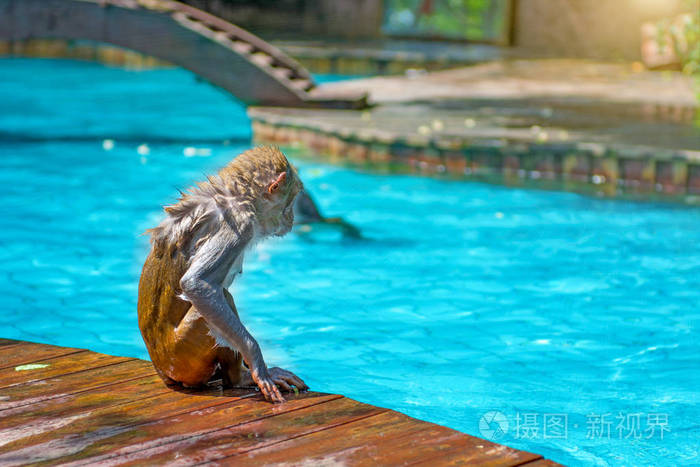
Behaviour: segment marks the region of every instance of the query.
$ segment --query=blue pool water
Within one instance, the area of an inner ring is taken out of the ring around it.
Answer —
[[[362,229],[366,240],[346,240],[330,235],[292,235],[262,244],[248,259],[233,291],[243,318],[260,342],[269,363],[296,370],[314,390],[336,392],[486,438],[500,417],[480,426],[480,418],[489,411],[499,411],[510,425],[497,441],[573,465],[680,465],[698,463],[699,397],[700,210],[681,206],[598,200],[573,194],[523,190],[473,183],[447,182],[407,176],[378,176],[296,159],[304,181],[327,215],[341,215]],[[160,206],[174,201],[177,191],[221,166],[250,144],[250,125],[240,104],[181,69],[133,72],[82,62],[0,59],[0,289],[5,303],[0,318],[0,336],[77,347],[126,356],[147,357],[136,324],[136,286],[149,241],[139,234],[162,218]],[[112,150],[102,148],[106,139],[115,141]]]

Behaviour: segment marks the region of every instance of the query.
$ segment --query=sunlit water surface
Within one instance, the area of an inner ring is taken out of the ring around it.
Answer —
[[[480,417],[491,409],[503,413],[510,425],[500,442],[573,465],[679,465],[698,462],[699,396],[700,211],[680,206],[598,200],[572,194],[521,190],[481,184],[439,181],[407,176],[378,176],[296,159],[304,181],[327,215],[342,215],[362,230],[366,240],[344,240],[329,232],[307,235],[294,234],[262,244],[245,262],[244,273],[233,287],[242,317],[261,344],[269,363],[295,370],[316,390],[338,393],[483,437],[491,434],[479,428]],[[0,60],[0,181],[1,185],[0,278],[5,311],[0,314],[0,336],[84,348],[114,354],[147,358],[136,322],[137,283],[149,240],[139,234],[162,219],[161,205],[174,201],[177,191],[219,167],[251,144],[249,123],[240,104],[183,70],[131,72],[78,61]],[[551,424],[556,413],[566,415],[566,434]],[[600,427],[595,417],[607,414]]]

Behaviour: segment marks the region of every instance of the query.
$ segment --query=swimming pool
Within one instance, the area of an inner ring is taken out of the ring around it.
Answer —
[[[327,215],[341,215],[362,229],[365,240],[344,240],[331,235],[292,235],[265,243],[249,257],[233,290],[243,319],[260,342],[268,362],[296,371],[315,390],[339,393],[574,465],[678,465],[698,462],[699,396],[700,210],[684,206],[599,200],[573,194],[520,190],[475,183],[448,182],[408,176],[373,175],[297,159],[305,183]],[[126,356],[147,357],[136,323],[136,289],[149,241],[139,234],[162,218],[160,205],[174,201],[177,191],[225,163],[250,144],[249,123],[242,108],[224,94],[181,70],[127,71],[89,63],[67,61],[0,59],[0,177],[3,212],[0,234],[0,271],[6,311],[0,315],[0,336],[77,347]],[[502,421],[509,422],[504,436],[492,429]]]

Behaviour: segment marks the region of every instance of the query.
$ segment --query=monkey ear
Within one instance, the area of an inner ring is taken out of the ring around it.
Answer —
[[[277,192],[282,184],[285,182],[287,176],[286,172],[281,172],[278,176],[276,180],[271,183],[268,187],[268,190],[267,190],[269,194],[273,194]]]

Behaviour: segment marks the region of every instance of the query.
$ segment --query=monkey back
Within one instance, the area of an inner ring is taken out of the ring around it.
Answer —
[[[138,321],[140,330],[152,361],[157,368],[163,368],[169,360],[168,354],[173,344],[175,330],[190,307],[190,303],[180,298],[179,282],[187,267],[187,260],[182,252],[174,248],[160,248],[154,245],[144,264],[139,284],[138,299]]]

